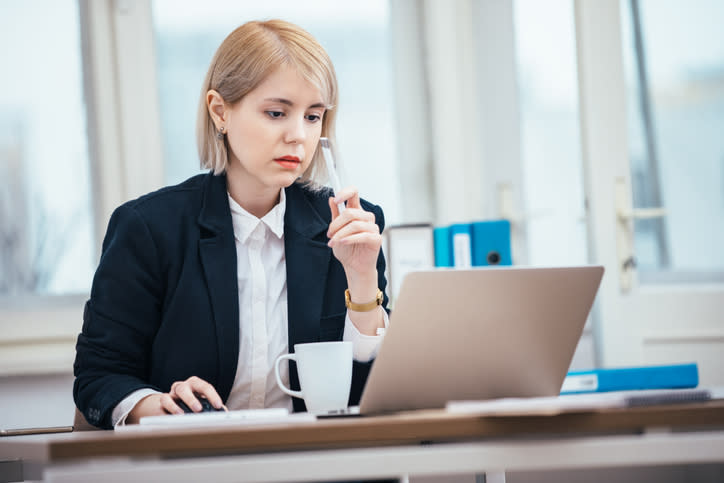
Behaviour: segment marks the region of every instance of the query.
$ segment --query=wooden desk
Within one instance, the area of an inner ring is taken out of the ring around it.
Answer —
[[[336,419],[255,426],[155,429],[151,431],[87,432],[0,438],[0,460],[22,460],[26,477],[59,482],[172,480],[177,481],[311,481],[329,478],[368,478],[398,476],[402,474],[476,473],[524,470],[669,464],[724,463],[724,400],[702,403],[560,414],[552,416],[485,417],[447,413],[443,411],[421,411],[374,417]]]

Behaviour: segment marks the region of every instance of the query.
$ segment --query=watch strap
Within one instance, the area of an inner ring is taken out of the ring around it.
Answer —
[[[366,312],[370,311],[374,309],[378,306],[382,305],[383,299],[383,292],[378,288],[376,298],[371,301],[364,303],[356,303],[352,302],[350,293],[348,288],[345,291],[345,304],[348,309],[353,311],[360,312]]]

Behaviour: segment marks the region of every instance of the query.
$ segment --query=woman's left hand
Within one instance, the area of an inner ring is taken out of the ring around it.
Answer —
[[[329,226],[327,235],[330,239],[328,245],[333,248],[334,255],[342,264],[348,277],[353,279],[358,277],[365,278],[374,274],[374,283],[376,289],[376,265],[382,242],[382,238],[373,213],[364,210],[361,206],[358,190],[353,187],[348,187],[336,193],[335,197],[329,199],[329,204],[332,214],[332,221]],[[347,202],[345,210],[340,214],[337,204]]]

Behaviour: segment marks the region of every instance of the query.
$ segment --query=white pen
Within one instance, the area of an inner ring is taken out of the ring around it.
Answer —
[[[338,175],[336,171],[334,159],[332,154],[331,145],[328,138],[324,137],[320,137],[320,143],[325,161],[328,175],[328,179],[335,196],[342,188]],[[340,215],[345,210],[345,203],[341,202],[337,204]]]

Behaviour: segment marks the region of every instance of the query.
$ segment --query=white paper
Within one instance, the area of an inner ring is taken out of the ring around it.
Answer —
[[[715,399],[724,397],[724,391],[720,388],[703,389],[643,390],[561,395],[554,397],[508,398],[478,401],[452,401],[447,403],[446,408],[448,412],[486,416],[554,415],[566,412],[584,412],[605,409],[647,405],[647,401],[651,401],[650,405],[682,402],[687,402],[687,397],[691,400]],[[657,402],[657,395],[662,397]]]
[[[507,398],[479,401],[454,401],[448,402],[446,407],[449,412],[470,414],[507,416],[520,415],[550,415],[573,411],[587,411],[605,408],[620,407],[624,405],[625,400],[619,393],[597,393],[595,394],[581,394],[552,397],[518,398]]]

